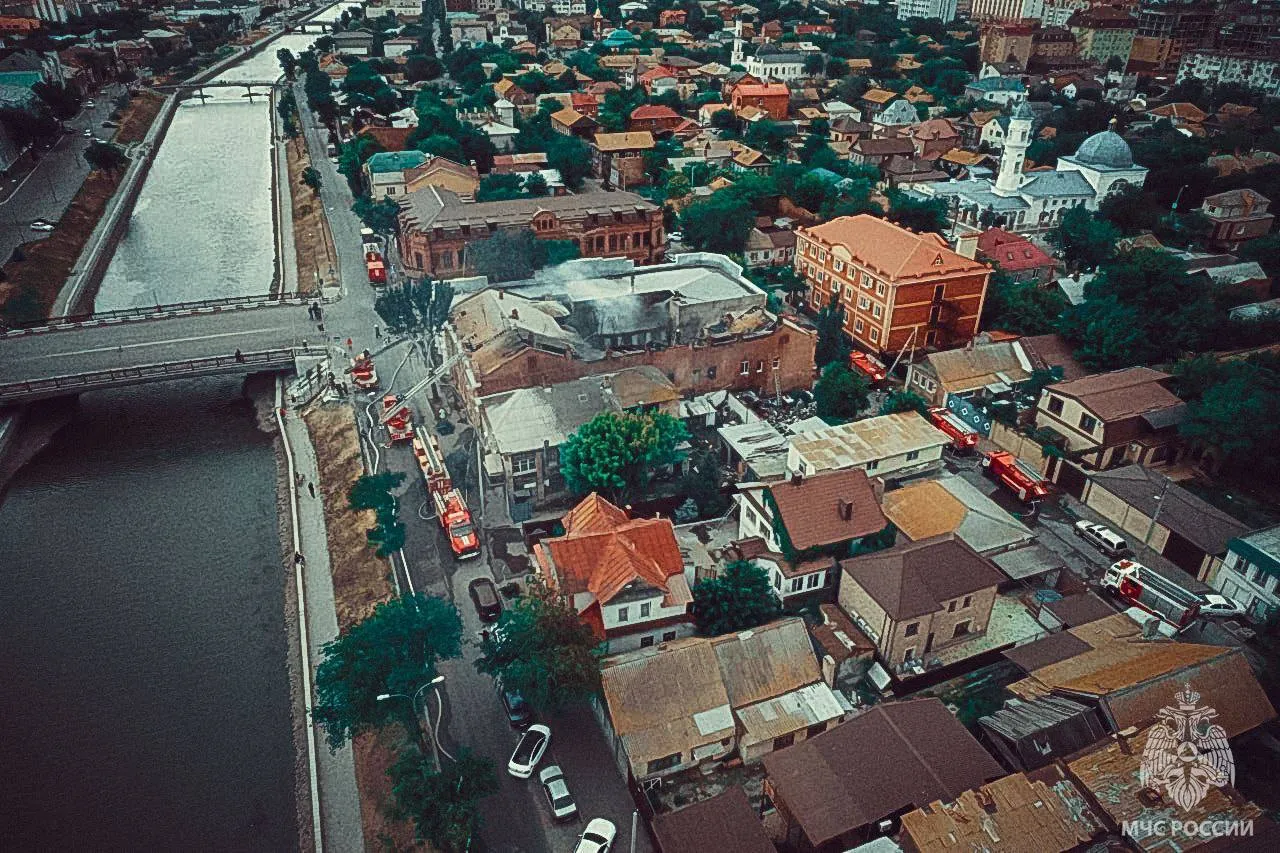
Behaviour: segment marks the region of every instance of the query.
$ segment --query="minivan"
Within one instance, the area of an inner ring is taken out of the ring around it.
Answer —
[[[1129,554],[1130,550],[1126,542],[1120,535],[1103,525],[1082,520],[1077,522],[1074,527],[1076,534],[1087,541],[1109,557],[1118,558]]]
[[[484,622],[495,622],[501,615],[503,608],[495,585],[492,580],[483,577],[472,580],[467,588],[478,616]]]

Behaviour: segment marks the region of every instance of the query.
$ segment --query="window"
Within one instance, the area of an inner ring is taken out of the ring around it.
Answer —
[[[915,658],[915,650],[913,647],[905,650],[903,657],[904,662],[911,660]]]
[[[654,645],[654,637],[650,635],[640,638],[640,648],[650,647]]]
[[[647,767],[647,772],[651,774],[675,767],[681,763],[682,753],[676,753],[665,757],[649,761]]]
[[[1094,431],[1098,423],[1096,419],[1090,415],[1082,413],[1079,420],[1079,426],[1084,432],[1091,433]]]
[[[971,606],[972,602],[972,595],[968,595],[964,598],[962,607],[967,608]]]
[[[945,285],[937,285],[934,289],[933,299],[935,302],[943,299],[945,289]]]
[[[910,637],[919,635],[919,622],[914,622],[907,625],[904,631],[904,636]]]
[[[864,469],[867,471],[874,471],[878,466],[878,460],[871,460],[864,464]]]
[[[842,272],[844,269],[844,263],[839,260],[834,260],[833,267],[836,272]]]
[[[872,342],[879,342],[880,338],[880,331],[876,328],[872,328],[870,331],[870,335]]]
[[[781,591],[782,587],[782,575],[776,571],[774,574],[774,582],[775,590]]]
[[[651,603],[645,602],[640,605],[640,610],[639,614],[640,618],[646,618],[650,616],[651,608]]]
[[[846,287],[845,292],[846,299],[852,299],[854,291],[852,285]]]
[[[763,372],[764,366],[764,360],[757,360],[756,365],[756,373]]]
[[[964,620],[956,624],[953,634],[953,638],[963,636],[969,634],[970,624],[971,624],[970,620]]]
[[[872,312],[874,318],[879,319],[882,317],[883,310],[880,305],[877,304],[873,306]]]
[[[948,612],[955,612],[957,603],[954,599],[948,603]]]
[[[629,607],[619,607],[617,613],[617,618],[618,622],[627,622],[629,618]]]
[[[812,737],[822,733],[827,729],[827,722],[823,721],[810,726],[806,730],[806,737]]]
[[[795,741],[795,737],[794,733],[788,733],[788,734],[780,736],[774,739],[773,746],[773,750],[779,750],[793,745]]]
[[[859,310],[867,310],[870,305],[870,301],[865,297],[859,297],[857,304]]]
[[[1062,413],[1064,406],[1064,402],[1062,398],[1050,394],[1047,405],[1047,410],[1054,415],[1059,415]]]
[[[662,639],[663,642],[668,642],[676,640],[676,631],[663,632]]]
[[[867,273],[863,273],[862,278],[862,286],[865,288],[870,289],[874,283],[874,279]]]
[[[750,371],[750,364],[748,360],[742,360],[740,364],[740,375],[748,375]]]
[[[886,285],[882,282],[878,282],[876,285],[876,292],[877,296],[883,297],[886,293]]]
[[[855,319],[855,333],[862,333],[864,329],[864,321],[861,319]]]
[[[772,369],[777,371],[780,367],[780,358],[776,357],[772,359]]]
[[[823,573],[818,572],[809,575],[806,584],[806,589],[813,589],[818,587],[820,581]]]
[[[512,456],[512,470],[513,474],[517,474],[531,473],[536,471],[536,457],[534,453],[524,453]]]
[[[608,234],[608,246],[610,251],[615,251],[618,247],[618,238],[616,234]]]
[[[803,578],[795,578],[791,580],[789,591],[793,593],[802,591],[803,587]]]
[[[919,450],[915,450],[907,452],[906,457],[906,461],[913,461],[919,458]]]

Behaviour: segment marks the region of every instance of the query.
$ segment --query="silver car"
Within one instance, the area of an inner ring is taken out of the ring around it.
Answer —
[[[539,779],[555,820],[566,820],[578,817],[577,807],[569,790],[563,773],[557,765],[552,765],[543,769],[539,774]]]
[[[534,724],[524,731],[518,741],[508,765],[508,772],[516,778],[527,779],[531,777],[535,768],[545,752],[551,738],[550,729],[544,725]]]

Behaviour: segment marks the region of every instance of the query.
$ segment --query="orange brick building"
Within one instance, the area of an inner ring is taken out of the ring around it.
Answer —
[[[787,119],[789,109],[790,91],[784,83],[773,83],[769,84],[740,84],[731,91],[730,106],[737,115],[744,108],[750,106],[766,112],[772,120],[783,121]]]
[[[485,239],[500,230],[531,230],[538,239],[576,241],[582,257],[627,257],[640,264],[651,264],[663,258],[665,242],[662,211],[646,199],[632,193],[596,191],[570,195],[473,203],[465,202],[450,191],[429,187],[399,198],[401,204],[399,246],[406,273],[411,276],[429,275],[441,279],[475,274],[466,247]]]
[[[796,270],[808,284],[808,302],[814,311],[837,298],[845,311],[844,330],[857,345],[874,353],[900,350],[915,334],[914,347],[948,348],[964,344],[976,334],[991,268],[952,251],[938,234],[912,232],[884,219],[865,214],[839,218],[817,226],[797,229]]]

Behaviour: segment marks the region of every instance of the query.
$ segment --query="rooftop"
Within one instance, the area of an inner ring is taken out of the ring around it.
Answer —
[[[998,383],[1013,385],[1029,378],[1034,369],[1018,341],[997,341],[988,343],[977,343],[967,346],[928,354],[925,359],[946,390],[951,393],[960,393],[982,388]]]
[[[539,211],[548,211],[563,219],[585,218],[592,215],[609,216],[630,213],[647,213],[656,209],[652,203],[638,195],[623,191],[590,191],[578,194],[486,202],[465,202],[455,193],[437,187],[427,187],[400,197],[401,219],[415,229],[474,227],[525,227]]]
[[[837,218],[826,223],[802,230],[803,234],[813,237],[832,247],[838,257],[842,250],[847,255],[843,260],[853,260],[894,281],[969,273],[981,273],[990,270],[985,265],[954,252],[939,235],[931,233],[917,234],[880,217],[862,214]]]
[[[885,516],[909,539],[917,541],[952,532],[980,554],[1001,551],[1030,541],[1035,537],[1030,530],[969,482],[958,476],[948,476],[938,479],[910,483],[884,494],[882,501]]]
[[[790,440],[792,454],[818,471],[862,466],[868,462],[944,446],[948,443],[947,437],[914,411],[878,416],[810,432],[794,437]],[[789,454],[788,464],[794,461]]]
[[[1058,383],[1047,386],[1048,391],[1075,399],[1105,422],[1112,422],[1149,413],[1183,406],[1184,402],[1160,383],[1170,379],[1170,375],[1144,367],[1132,367]]]
[[[1202,500],[1161,473],[1142,466],[1132,465],[1088,475],[1095,483],[1150,518],[1160,505],[1159,524],[1178,534],[1208,554],[1220,555],[1225,553],[1228,541],[1247,532],[1248,527],[1240,521]]]
[[[742,786],[734,786],[713,797],[671,812],[656,815],[652,822],[652,829],[663,853],[706,853],[711,850],[730,850],[736,853],[777,853]]]
[[[859,585],[894,621],[908,620],[945,609],[946,602],[971,593],[997,586],[1006,578],[988,561],[951,533],[844,560],[840,563],[844,574]]]
[[[797,551],[858,539],[877,533],[888,524],[868,477],[863,470],[854,468],[824,473],[809,477],[794,477],[767,487],[793,545]]]

